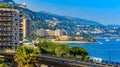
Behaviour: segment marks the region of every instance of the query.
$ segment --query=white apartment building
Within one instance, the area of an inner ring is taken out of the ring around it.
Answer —
[[[22,41],[23,37],[23,32],[22,25],[21,21],[22,23],[22,17],[21,19],[22,15],[22,12],[15,9],[9,8],[0,8],[0,49],[13,49],[17,48],[18,44],[19,45],[21,44],[18,42]]]

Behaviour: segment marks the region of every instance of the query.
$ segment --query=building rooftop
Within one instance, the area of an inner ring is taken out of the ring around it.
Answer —
[[[17,9],[13,9],[5,8],[0,8],[0,11],[17,11],[18,13],[18,10]]]
[[[0,4],[0,8],[14,8],[12,6],[5,4]]]
[[[12,7],[6,4],[0,4],[0,11],[15,11],[19,13],[20,12],[16,9],[15,9]]]

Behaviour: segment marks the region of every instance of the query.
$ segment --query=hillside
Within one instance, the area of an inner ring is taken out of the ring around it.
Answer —
[[[49,28],[53,29],[60,28],[64,29],[71,34],[73,34],[77,32],[80,32],[81,28],[80,26],[84,25],[87,26],[85,25],[94,26],[104,26],[98,22],[87,20],[74,17],[64,16],[62,16],[58,15],[43,11],[39,11],[41,12],[36,12],[42,20],[46,21],[49,27]]]
[[[5,3],[10,5],[19,10],[23,11],[24,15],[25,16],[31,19],[32,21],[32,26],[33,24],[32,29],[34,30],[42,28],[47,29],[52,29],[52,30],[60,28],[65,29],[69,34],[73,34],[80,31],[81,30],[80,27],[82,25],[97,26],[104,26],[98,22],[87,20],[79,18],[74,17],[62,16],[58,15],[43,11],[37,12],[35,12],[27,8],[23,8],[19,6],[20,5],[16,3],[12,0],[3,0],[1,1],[0,2],[1,3]]]
[[[73,22],[77,24],[85,24],[88,25],[86,24],[91,25],[97,25],[95,26],[99,25],[97,26],[101,25],[103,25],[98,22],[87,20],[75,17],[66,16],[62,16],[54,14],[47,12],[41,11],[39,12],[35,12],[42,18],[40,19],[47,20],[55,20],[52,18],[56,18],[58,21],[62,21],[65,22],[63,21]]]

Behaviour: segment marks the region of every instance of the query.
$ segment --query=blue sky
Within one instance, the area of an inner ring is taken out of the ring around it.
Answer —
[[[85,19],[97,21],[103,24],[120,24],[120,0],[14,0],[15,2],[20,3],[27,3],[27,8],[29,8],[34,11],[41,11],[41,10],[53,13],[60,15],[70,16],[77,17]]]

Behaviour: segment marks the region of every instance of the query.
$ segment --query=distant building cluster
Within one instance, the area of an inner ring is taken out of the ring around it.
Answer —
[[[47,37],[55,37],[56,40],[68,40],[69,36],[67,36],[67,32],[65,30],[59,29],[55,30],[45,29],[47,30],[43,29],[39,29],[34,32],[38,35],[36,36]]]
[[[95,37],[119,37],[120,35],[120,25],[114,25],[100,26],[86,25],[77,25],[78,28],[79,26],[79,28],[75,34],[78,34],[76,35],[83,33],[88,34]]]
[[[66,33],[66,31],[59,29],[55,30],[45,29],[47,30],[43,29],[39,29],[37,30],[36,30],[35,34],[36,32],[37,36],[56,36],[57,37],[65,35],[63,34]]]

